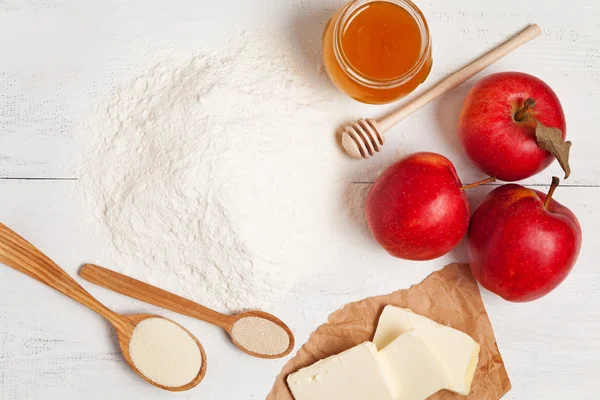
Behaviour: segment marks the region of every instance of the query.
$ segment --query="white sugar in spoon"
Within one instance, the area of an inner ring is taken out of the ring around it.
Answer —
[[[183,391],[191,389],[201,382],[206,372],[206,356],[203,348],[199,341],[187,330],[174,322],[160,316],[151,314],[121,315],[107,308],[86,291],[69,275],[39,250],[20,236],[4,225],[0,223],[0,262],[33,278],[60,292],[96,312],[102,316],[112,324],[116,331],[121,349],[125,360],[134,371],[148,382],[162,389],[170,391]],[[163,386],[153,381],[142,373],[133,362],[130,352],[130,342],[136,326],[143,321],[156,318],[166,320],[180,328],[190,336],[196,343],[200,352],[201,365],[196,376],[188,382],[180,386]]]

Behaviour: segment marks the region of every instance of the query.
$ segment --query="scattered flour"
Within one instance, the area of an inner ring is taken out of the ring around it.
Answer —
[[[272,34],[256,33],[241,36],[215,51],[200,51],[192,57],[163,60],[118,90],[94,111],[78,130],[82,156],[78,163],[78,182],[85,222],[96,229],[95,236],[102,250],[95,262],[180,294],[214,308],[233,311],[260,307],[280,300],[285,292],[304,274],[326,264],[326,238],[333,236],[331,219],[341,206],[339,164],[344,158],[337,146],[333,133],[341,121],[332,117],[334,99],[314,79],[314,68],[309,71],[297,51]]]

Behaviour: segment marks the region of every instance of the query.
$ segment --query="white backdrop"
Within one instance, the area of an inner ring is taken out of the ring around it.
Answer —
[[[80,263],[94,259],[94,236],[80,234],[81,223],[77,220],[73,160],[77,150],[70,131],[88,107],[101,101],[108,92],[148,66],[154,50],[168,47],[188,51],[219,46],[231,36],[257,26],[267,26],[287,38],[298,52],[298,60],[316,72],[319,66],[307,61],[319,50],[322,27],[342,1],[221,0],[217,2],[182,0],[167,1],[66,0],[4,1],[0,1],[0,220],[33,242],[74,276]],[[584,233],[583,249],[574,272],[558,290],[533,304],[510,304],[486,292],[484,297],[513,386],[508,399],[595,399],[600,357],[600,279],[595,244],[600,238],[600,159],[596,155],[600,140],[600,7],[595,0],[508,0],[501,2],[458,0],[450,2],[423,0],[417,2],[429,20],[434,46],[434,67],[426,87],[534,21],[541,25],[544,35],[483,72],[515,70],[531,73],[547,81],[558,93],[567,114],[568,136],[573,142],[571,179],[556,191],[556,199],[571,208],[580,219]],[[67,298],[6,267],[0,266],[0,399],[100,399],[111,398],[148,399],[170,398],[263,399],[284,361],[257,360],[241,354],[218,328],[142,304],[86,283],[84,287],[119,312],[154,312],[173,318],[196,334],[207,350],[208,368],[205,380],[193,391],[176,395],[160,391],[135,376],[123,362],[111,330],[102,319]],[[462,246],[440,260],[423,263],[404,262],[388,257],[361,228],[360,216],[345,199],[333,199],[340,204],[340,215],[334,219],[345,235],[335,238],[348,244],[346,253],[329,257],[315,276],[297,285],[281,303],[270,308],[294,329],[298,344],[304,343],[309,333],[326,320],[327,315],[344,303],[410,286],[448,262],[465,260]],[[349,193],[367,190],[375,174],[400,154],[421,150],[439,151],[452,159],[465,183],[482,177],[461,155],[454,133],[462,101],[474,79],[406,120],[392,131],[381,155],[361,164],[340,157]],[[323,76],[315,72],[315,81],[331,94],[334,107],[343,108],[349,117],[377,115],[386,109],[356,103],[339,94]],[[561,174],[555,163],[548,170],[526,181],[545,190],[552,174]],[[489,188],[478,188],[471,196],[474,206]],[[315,145],[332,140],[333,133],[320,132]]]

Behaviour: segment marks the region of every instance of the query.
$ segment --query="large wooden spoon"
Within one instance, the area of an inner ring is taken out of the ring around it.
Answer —
[[[148,382],[162,389],[170,391],[183,391],[191,389],[201,382],[206,372],[206,357],[203,347],[196,337],[179,325],[183,329],[195,340],[201,353],[202,365],[198,375],[190,382],[180,387],[168,387],[157,384],[142,374],[134,364],[129,353],[129,345],[132,334],[137,324],[149,318],[164,318],[157,315],[148,314],[122,315],[114,312],[103,305],[78,284],[75,280],[44,254],[30,243],[0,222],[0,262],[7,265],[41,282],[71,298],[101,315],[112,324],[116,331],[121,349],[125,360],[134,371]]]
[[[174,294],[124,275],[93,264],[86,264],[79,270],[79,275],[88,281],[130,297],[194,318],[201,320],[220,327],[228,333],[236,346],[246,353],[255,357],[268,359],[281,358],[290,353],[294,347],[294,335],[286,324],[273,315],[259,311],[249,311],[234,315],[227,315],[217,312],[199,304]],[[248,349],[238,342],[232,332],[233,327],[236,322],[247,317],[258,317],[273,322],[284,330],[289,338],[289,344],[283,353],[268,355],[255,352]]]

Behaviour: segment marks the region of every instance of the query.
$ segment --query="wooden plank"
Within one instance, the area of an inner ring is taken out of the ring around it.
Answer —
[[[98,1],[94,6],[83,8],[74,0],[25,6],[4,6],[6,12],[0,14],[0,46],[9,57],[4,57],[0,72],[0,177],[73,177],[73,159],[77,151],[71,135],[88,108],[99,103],[111,90],[151,64],[153,55],[168,47],[190,52],[200,47],[214,47],[234,33],[267,23],[270,29],[298,48],[299,61],[316,70],[317,66],[306,64],[304,54],[319,52],[322,27],[339,1],[318,2],[305,0],[290,2],[267,0],[251,4],[240,0],[222,2],[213,8],[188,0],[178,2],[177,7],[167,7],[160,2],[132,1],[117,8],[104,6]],[[547,81],[561,97],[568,119],[568,136],[573,140],[572,161],[573,173],[569,185],[597,185],[600,180],[600,159],[594,154],[600,140],[593,132],[600,121],[597,111],[600,98],[600,23],[596,17],[597,5],[591,0],[575,0],[567,4],[559,0],[522,2],[514,0],[499,3],[464,0],[445,2],[424,0],[418,3],[428,17],[434,41],[434,69],[426,85],[430,85],[533,21],[541,24],[545,34],[492,67],[486,72],[517,70],[532,73]],[[405,121],[391,132],[383,153],[367,162],[353,163],[350,175],[353,181],[368,181],[399,155],[422,150],[437,151],[453,159],[465,183],[482,177],[462,155],[455,137],[457,118],[463,99],[474,80],[466,84]],[[344,121],[363,116],[380,115],[386,108],[355,104],[332,90],[332,121]],[[549,182],[551,174],[560,174],[558,166],[554,165],[545,172],[526,181],[541,184]],[[328,143],[333,134],[319,132],[315,139],[315,147]],[[331,83],[319,76],[318,83],[331,90]]]
[[[13,270],[0,265],[0,398],[14,399],[43,398],[71,398],[76,395],[92,398],[120,397],[125,392],[130,399],[163,398],[164,394],[137,378],[122,361],[109,326],[97,316],[65,297]],[[596,399],[593,365],[600,361],[600,299],[598,295],[600,272],[596,266],[595,242],[600,238],[600,211],[596,199],[600,198],[600,188],[558,188],[556,198],[575,212],[581,220],[584,233],[584,244],[579,261],[573,273],[557,291],[539,301],[528,304],[510,304],[486,292],[484,297],[514,388],[507,397],[511,399],[535,398],[554,399],[573,398]],[[374,243],[364,225],[361,203],[347,204],[334,219],[344,243],[337,247],[333,242],[331,255],[310,278],[298,283],[280,303],[267,310],[281,317],[295,332],[298,346],[305,342],[309,334],[334,310],[348,302],[410,286],[448,262],[465,260],[463,247],[440,259],[425,263],[401,261],[390,257]],[[76,212],[75,182],[13,181],[0,181],[0,220],[29,239],[74,276],[80,263],[95,259],[94,236],[80,225]],[[205,379],[198,388],[182,397],[214,399],[263,397],[268,390],[283,361],[261,361],[241,354],[220,330],[197,321],[161,310],[83,282],[84,286],[109,306],[120,312],[154,312],[174,319],[190,329],[203,342],[210,365]],[[470,193],[474,206],[489,190],[489,186]],[[366,193],[371,185],[364,184],[350,186],[348,193]],[[231,376],[241,377],[238,386],[227,385]]]

